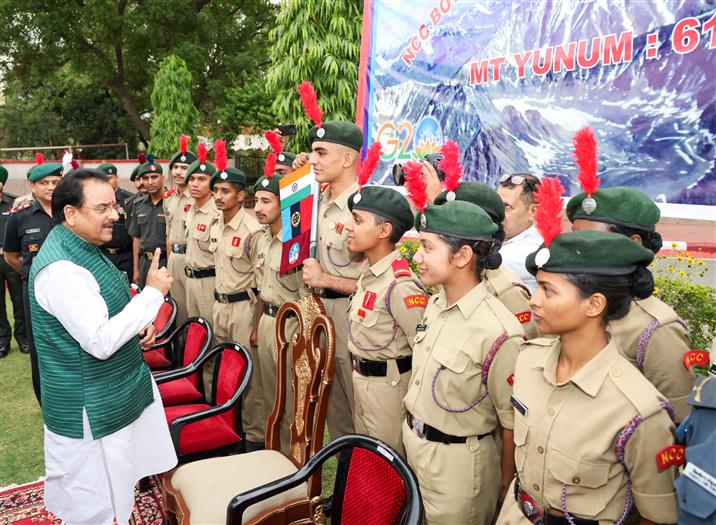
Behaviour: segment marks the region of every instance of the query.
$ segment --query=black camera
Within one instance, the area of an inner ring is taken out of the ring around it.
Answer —
[[[445,173],[440,169],[438,167],[438,163],[442,160],[442,156],[437,153],[432,153],[425,156],[422,160],[428,162],[433,168],[437,174],[439,180],[443,181],[445,177]],[[397,186],[403,186],[405,183],[405,173],[402,164],[398,163],[393,165],[392,170],[393,180]]]

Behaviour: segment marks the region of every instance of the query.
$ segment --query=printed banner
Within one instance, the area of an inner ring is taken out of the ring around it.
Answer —
[[[307,164],[301,168],[287,175],[279,181],[279,187],[282,223],[282,239],[283,245],[281,263],[279,272],[283,274],[296,268],[302,264],[305,259],[309,258],[313,218],[313,214],[317,190],[317,184],[311,166]]]
[[[365,0],[357,118],[368,144],[379,139],[385,151],[373,180],[391,185],[390,167],[438,150],[446,138],[459,142],[467,178],[496,185],[500,174],[526,171],[540,175],[560,175],[568,195],[579,191],[572,154],[572,133],[585,126],[592,126],[598,141],[598,167],[603,187],[627,185],[645,192],[657,203],[687,204],[709,218],[715,217],[716,189],[716,7],[706,0],[644,0],[637,2],[614,1],[607,4],[592,1],[496,0]]]

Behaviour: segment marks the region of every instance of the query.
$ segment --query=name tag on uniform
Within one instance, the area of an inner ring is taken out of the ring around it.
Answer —
[[[519,400],[513,395],[510,396],[510,401],[514,408],[521,414],[525,417],[527,417],[528,412],[528,408]]]
[[[26,229],[24,233],[30,235],[28,234],[40,233],[42,229],[38,228],[32,228],[30,229]]]
[[[421,323],[416,326],[416,331],[419,332],[425,332],[427,329],[427,324],[425,324]]]
[[[716,478],[715,478],[707,472],[701,469],[692,463],[688,463],[684,470],[684,476],[685,476],[716,497]]]

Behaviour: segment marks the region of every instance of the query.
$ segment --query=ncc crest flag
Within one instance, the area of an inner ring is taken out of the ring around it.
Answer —
[[[315,229],[313,225],[317,200],[317,185],[314,174],[309,164],[285,176],[279,183],[282,224],[282,239],[283,243],[280,270],[281,275],[301,265],[304,260],[309,257],[312,233]]]

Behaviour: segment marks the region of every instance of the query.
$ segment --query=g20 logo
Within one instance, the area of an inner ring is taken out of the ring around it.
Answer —
[[[430,153],[437,153],[443,142],[443,134],[440,125],[433,116],[423,116],[416,127],[410,121],[403,121],[399,123],[387,122],[380,127],[374,140],[382,142],[385,152],[380,159],[386,161],[391,161],[405,162],[412,159],[419,159]]]

